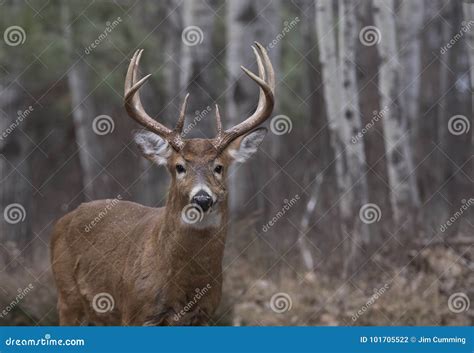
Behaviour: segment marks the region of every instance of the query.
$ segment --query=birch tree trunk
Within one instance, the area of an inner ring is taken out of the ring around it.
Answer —
[[[339,19],[340,23],[339,38],[339,62],[341,73],[340,79],[343,115],[341,127],[341,131],[345,147],[347,184],[345,190],[345,197],[347,197],[351,212],[348,221],[350,227],[349,229],[354,238],[352,246],[354,250],[356,240],[359,241],[358,236],[365,243],[369,243],[369,237],[367,225],[359,221],[358,212],[368,201],[368,193],[366,163],[364,145],[364,139],[359,139],[355,144],[352,139],[355,131],[362,131],[361,116],[359,106],[359,100],[356,75],[356,41],[358,37],[358,33],[355,14],[355,7],[358,2],[353,0],[339,0]],[[356,224],[352,224],[355,220]]]
[[[74,24],[70,22],[69,6],[64,5],[62,8],[62,17],[66,51],[71,64],[67,74],[67,80],[71,98],[71,113],[73,120],[77,147],[82,173],[83,192],[85,197],[88,201],[109,196],[107,190],[107,184],[108,178],[103,169],[106,163],[104,152],[104,140],[96,131],[102,132],[102,128],[110,129],[113,124],[113,120],[109,117],[93,121],[98,116],[96,111],[91,93],[89,73],[89,69],[86,63],[82,52],[75,53],[75,49],[84,47],[76,39],[73,29]],[[99,124],[105,124],[100,127]]]
[[[340,100],[340,83],[336,42],[334,14],[332,2],[324,0],[319,0],[316,4],[316,22],[320,61],[322,69],[323,85],[325,100],[326,114],[330,131],[330,140],[331,146],[334,152],[335,164],[336,183],[338,188],[338,195],[342,195],[345,189],[346,182],[343,170],[343,156],[344,152],[343,145],[340,133],[342,121],[341,116],[341,110],[342,104]],[[345,219],[350,215],[350,206],[346,199],[342,198],[338,204],[341,216]]]
[[[249,116],[255,108],[258,98],[258,89],[256,84],[245,76],[240,68],[241,64],[251,69],[256,67],[254,54],[251,49],[254,41],[258,41],[266,47],[281,30],[279,16],[280,1],[266,0],[262,1],[242,0],[229,0],[227,4],[227,31],[228,43],[226,51],[227,82],[226,101],[226,114],[224,123],[226,128],[239,123]],[[235,166],[229,176],[230,202],[231,214],[236,215],[245,207],[246,203],[256,197],[259,211],[261,209],[265,215],[268,202],[260,193],[260,187],[264,185],[269,178],[274,175],[274,163],[268,163],[269,158],[276,158],[279,148],[278,136],[272,135],[265,140],[265,150],[270,151],[267,155],[260,155],[245,164]],[[275,47],[269,50],[269,55],[278,77],[281,43]],[[274,180],[267,188],[274,191],[278,183]],[[267,196],[270,200],[275,199],[271,192]],[[255,180],[255,183],[249,183],[248,180]],[[278,107],[278,91],[276,101]],[[278,204],[282,203],[280,198]]]
[[[359,246],[369,241],[368,230],[365,223],[360,222],[358,215],[360,209],[368,200],[368,192],[366,174],[365,155],[363,139],[353,143],[353,135],[361,130],[361,120],[356,77],[355,56],[355,45],[358,32],[355,17],[354,2],[350,0],[340,0],[339,5],[339,55],[337,55],[335,28],[335,17],[333,5],[330,1],[318,1],[316,8],[316,19],[322,69],[327,115],[331,132],[331,140],[335,155],[336,178],[339,191],[338,204],[342,221],[341,226],[345,237],[350,235],[346,252],[348,256],[345,262],[345,274],[349,265],[353,265],[357,258]]]
[[[402,82],[399,53],[397,47],[396,29],[394,15],[395,11],[393,0],[374,0],[374,16],[375,24],[381,35],[381,39],[377,46],[381,60],[379,72],[379,83],[381,94],[381,106],[388,108],[384,118],[384,138],[386,153],[392,210],[394,214],[394,220],[400,225],[405,224],[406,229],[411,229],[414,224],[414,213],[416,209],[418,190],[411,175],[414,171],[412,167],[412,152],[408,143],[409,135],[407,128],[408,122],[402,109],[403,105],[402,89]]]
[[[181,51],[180,62],[181,70],[180,85],[182,90],[181,101],[187,93],[190,93],[187,110],[187,126],[198,116],[209,107],[212,107],[217,97],[217,90],[215,76],[213,69],[215,65],[214,56],[213,35],[215,27],[215,12],[217,8],[217,1],[199,1],[185,1],[182,3],[183,19],[183,30],[181,34]],[[186,136],[188,138],[192,137],[207,138],[213,137],[215,132],[215,121],[212,114],[207,114],[204,118],[195,121],[192,129],[185,129],[190,131]]]

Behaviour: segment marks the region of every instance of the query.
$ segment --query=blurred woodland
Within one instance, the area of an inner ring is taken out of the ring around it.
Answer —
[[[166,171],[142,158],[133,141],[133,132],[141,127],[129,118],[123,106],[123,85],[129,61],[136,49],[144,48],[140,75],[153,74],[141,91],[143,104],[151,115],[169,127],[175,126],[182,98],[189,92],[186,138],[215,136],[214,104],[220,105],[224,127],[232,126],[249,116],[258,101],[258,87],[240,70],[240,64],[256,72],[256,61],[250,46],[257,40],[268,50],[277,75],[276,107],[266,126],[270,129],[260,150],[249,163],[236,166],[229,177],[231,223],[224,260],[224,296],[214,322],[219,325],[474,325],[474,255],[473,159],[474,3],[466,0],[226,0],[174,0],[152,1],[124,0],[72,1],[40,0],[2,0],[0,10],[0,325],[57,325],[56,290],[50,273],[49,234],[55,220],[84,202],[106,198],[122,198],[155,207],[164,205],[169,178]]]

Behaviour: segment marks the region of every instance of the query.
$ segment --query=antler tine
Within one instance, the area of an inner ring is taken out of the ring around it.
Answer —
[[[233,127],[225,131],[215,140],[214,145],[218,151],[222,151],[227,145],[240,136],[241,136],[252,130],[269,118],[274,106],[274,90],[275,82],[274,71],[271,62],[265,49],[260,43],[255,42],[256,48],[252,47],[256,57],[259,73],[259,77],[241,65],[241,69],[254,81],[260,86],[259,95],[259,101],[256,109],[254,113],[244,121]],[[268,76],[268,83],[266,79],[266,73]]]
[[[175,138],[175,133],[171,130],[155,120],[147,114],[142,105],[138,91],[152,74],[150,74],[144,77],[137,82],[135,82],[137,78],[139,63],[143,50],[137,50],[134,54],[128,68],[125,80],[124,104],[128,114],[136,121],[149,130],[159,135],[168,141],[172,147],[179,151],[182,147],[183,143],[180,138]]]
[[[186,110],[187,102],[189,97],[189,93],[187,93],[184,99],[182,104],[178,121],[175,128],[175,133],[179,136],[182,132],[185,120]]]
[[[218,105],[216,103],[215,107],[216,111],[215,116],[216,114],[216,122],[217,134],[217,138],[218,140],[222,138],[222,123],[220,114]]]
[[[266,73],[268,78],[267,77],[267,81],[269,85],[273,92],[275,89],[275,75],[274,70],[267,52],[263,46],[259,43],[255,41],[255,44],[260,51],[262,55]]]

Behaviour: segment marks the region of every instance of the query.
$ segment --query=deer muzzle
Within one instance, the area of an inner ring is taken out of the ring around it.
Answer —
[[[213,204],[213,198],[206,192],[207,191],[201,190],[198,192],[192,197],[191,202],[192,203],[198,205],[205,213]]]

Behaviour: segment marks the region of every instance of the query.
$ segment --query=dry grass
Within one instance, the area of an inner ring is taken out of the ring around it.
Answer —
[[[472,306],[469,310],[458,314],[451,312],[448,307],[448,299],[452,293],[462,292],[474,299],[474,274],[466,256],[460,257],[456,251],[440,246],[422,250],[405,268],[371,262],[358,277],[344,279],[337,275],[329,275],[323,271],[308,274],[291,271],[282,266],[268,273],[259,260],[251,261],[242,257],[232,262],[225,272],[223,301],[216,315],[216,324],[223,325],[470,325],[474,324],[474,314]],[[0,312],[9,306],[11,310],[0,320],[0,325],[57,325],[57,320],[55,287],[47,263],[47,257],[43,256],[41,262],[28,266],[23,263],[10,264],[9,269],[0,274]],[[277,293],[286,293],[291,301],[291,309],[278,313],[271,309],[271,297]],[[20,290],[32,283],[33,289],[12,306]],[[375,291],[380,295],[368,305]],[[391,270],[380,271],[382,266]],[[364,312],[356,314],[365,307]]]

